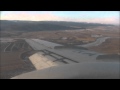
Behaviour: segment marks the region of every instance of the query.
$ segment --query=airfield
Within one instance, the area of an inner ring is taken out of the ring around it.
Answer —
[[[13,38],[9,39],[7,38],[3,38],[1,39],[0,54],[1,55],[0,58],[1,58],[0,63],[0,70],[1,68],[0,78],[11,78],[18,75],[29,72],[39,70],[41,70],[55,66],[58,66],[71,64],[75,64],[87,62],[87,63],[92,62],[101,62],[99,63],[106,62],[103,60],[97,60],[96,58],[100,55],[104,55],[104,53],[100,53],[88,50],[84,48],[80,48],[80,45],[75,47],[76,48],[72,47],[64,47],[64,45],[51,42],[43,40],[38,39],[20,38]],[[96,41],[97,42],[99,41],[101,45],[101,42],[106,41],[104,40],[108,38],[103,39],[103,38]],[[85,47],[90,45],[90,46],[94,44],[95,46],[96,44],[95,42],[93,43],[84,45]],[[120,61],[112,60],[110,61],[106,61],[109,62],[118,62]]]

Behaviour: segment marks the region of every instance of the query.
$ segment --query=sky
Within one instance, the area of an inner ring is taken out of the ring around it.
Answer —
[[[119,22],[119,11],[2,11],[0,14],[0,19],[3,20],[25,20],[29,21],[27,20],[34,21],[66,21],[81,22],[96,23],[111,24],[117,24],[118,26]]]

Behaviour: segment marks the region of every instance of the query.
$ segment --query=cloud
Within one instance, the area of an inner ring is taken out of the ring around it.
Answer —
[[[76,21],[74,19],[70,18],[61,17],[54,14],[50,12],[44,12],[39,14],[37,13],[38,14],[32,13],[31,14],[28,12],[19,12],[17,13],[8,13],[4,15],[1,16],[1,19],[4,20],[25,20],[38,21]]]
[[[72,18],[74,17],[65,17],[56,15],[51,12],[46,12],[38,13],[34,13],[22,11],[23,12],[15,12],[17,13],[11,12],[12,13],[2,14],[1,16],[1,20],[24,20],[39,21],[67,21],[82,22],[87,22],[98,23],[113,24],[119,24],[119,19],[116,17],[110,17],[96,18],[92,18],[88,16],[86,16],[84,15],[82,19],[82,16],[75,18],[77,17]]]
[[[115,17],[108,17],[106,18],[95,18],[90,21],[91,22],[101,23],[108,24],[119,24],[119,19]]]
[[[26,12],[22,12],[20,13],[9,13],[5,15],[2,15],[1,18],[3,20],[26,20],[37,21],[50,20],[59,20],[60,17],[57,16],[51,13],[47,13],[35,14],[30,14]]]
[[[97,23],[110,24],[119,24],[119,18],[115,17],[108,17],[104,18],[106,17],[102,18],[93,18],[88,17],[84,18],[65,18],[65,20],[79,22],[86,22],[93,23]]]

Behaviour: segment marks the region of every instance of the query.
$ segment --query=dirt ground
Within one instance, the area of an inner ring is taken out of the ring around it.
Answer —
[[[120,53],[120,38],[110,38],[108,39],[103,43],[102,44],[97,46],[91,47],[88,49],[95,51],[109,54],[116,54]]]

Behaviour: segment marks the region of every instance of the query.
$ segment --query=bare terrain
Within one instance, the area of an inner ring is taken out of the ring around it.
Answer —
[[[120,38],[110,38],[108,39],[100,45],[88,48],[91,50],[103,53],[110,54],[116,54],[120,53]]]
[[[2,73],[0,73],[0,78],[10,78],[20,74],[32,71],[36,69],[29,59],[28,57],[39,51],[33,49],[35,48],[36,46],[38,50],[42,50],[39,52],[44,53],[43,56],[50,55],[57,61],[60,60],[65,63],[68,63],[64,60],[68,59],[73,61],[74,60],[82,62],[86,61],[90,62],[89,58],[90,59],[94,61],[101,61],[99,60],[106,61],[112,61],[116,60],[119,61],[120,51],[120,34],[119,27],[117,26],[112,25],[94,24],[83,23],[65,22],[28,22],[22,21],[24,22],[16,21],[17,22],[9,21],[2,21],[2,24],[0,34],[2,40],[3,37],[4,41],[0,40],[0,69]],[[35,39],[38,39],[47,41],[63,45],[52,50],[51,49],[46,51],[46,47],[43,46],[35,43],[34,42]],[[98,39],[103,38],[107,38],[105,37],[109,37],[103,42],[98,45],[89,47],[77,47],[80,45],[86,45],[90,46],[88,44],[96,42]],[[32,48],[29,43],[24,40],[26,39],[30,40],[33,46]],[[56,58],[54,55],[60,56],[63,59]],[[9,39],[13,39],[14,40],[9,40]],[[40,49],[42,48],[43,50]]]
[[[99,35],[100,35],[100,37],[110,37],[111,38],[107,40],[102,44],[98,46],[94,47],[92,47],[88,48],[88,49],[99,52],[106,53],[112,53],[114,54],[119,53],[119,38],[120,34],[119,27],[117,26],[100,26],[92,28],[91,27],[87,29],[68,30],[54,31],[56,30],[48,31],[39,31],[23,32],[16,32],[18,31],[14,32],[12,30],[12,32],[8,34],[11,34],[6,37],[18,38],[29,38],[40,39],[56,43],[64,45],[69,47],[77,45],[82,45],[87,44],[93,42],[94,42],[99,38],[99,36],[98,37],[94,37],[94,35]],[[3,37],[5,37],[7,36],[3,34],[2,33]],[[8,31],[4,32],[7,33],[7,32]]]

